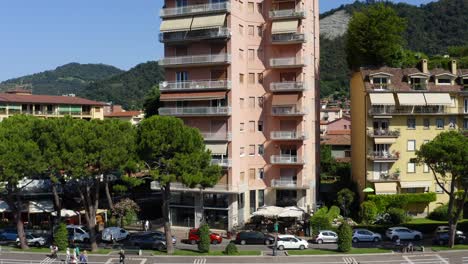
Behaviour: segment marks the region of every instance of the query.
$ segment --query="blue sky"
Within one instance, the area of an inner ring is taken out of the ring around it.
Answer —
[[[88,63],[103,63],[116,66],[122,69],[128,69],[139,63],[159,59],[162,55],[162,47],[157,39],[159,24],[158,12],[162,5],[163,0],[81,0],[77,1],[59,0],[5,0],[0,2],[0,81],[46,70],[71,62]],[[355,2],[352,0],[320,0],[321,12],[337,7],[343,4]],[[402,2],[418,5],[422,3],[430,2],[430,0],[407,0]]]

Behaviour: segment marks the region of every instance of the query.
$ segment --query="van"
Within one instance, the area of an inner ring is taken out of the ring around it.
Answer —
[[[85,242],[85,243],[89,242],[90,236],[87,228],[81,225],[67,225],[66,228],[68,232],[69,239],[70,241],[81,242]]]

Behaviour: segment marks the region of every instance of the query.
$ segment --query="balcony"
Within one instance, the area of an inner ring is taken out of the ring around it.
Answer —
[[[244,192],[248,189],[246,185],[244,184],[235,185],[225,184],[217,184],[212,187],[205,188],[202,192],[217,193],[240,193]],[[190,188],[186,186],[182,183],[176,182],[170,184],[171,188],[171,191],[194,192],[200,193],[200,187]],[[161,187],[160,183],[156,181],[152,181],[150,186],[151,190],[160,191]]]
[[[302,82],[298,82],[293,81],[289,82],[275,82],[270,84],[270,91],[273,92],[301,92],[306,90],[306,83]]]
[[[219,13],[230,12],[231,8],[230,1],[219,3],[211,3],[187,6],[171,8],[165,8],[161,9],[160,13],[160,17],[163,18],[192,15],[196,14]]]
[[[205,141],[231,141],[232,137],[231,133],[215,133],[205,132],[201,132],[201,134],[203,137]]]
[[[229,39],[231,35],[231,32],[229,28],[223,28],[205,29],[201,30],[197,30],[177,32],[165,32],[159,34],[159,41],[163,43],[177,43],[182,42],[195,41],[215,39]]]
[[[231,90],[231,81],[227,80],[199,80],[201,81],[196,81],[174,82],[160,82],[159,87],[160,91],[165,92],[175,92],[190,91],[188,92],[194,91],[217,90]]]
[[[292,140],[304,140],[305,138],[305,137],[304,133],[300,132],[292,131],[273,131],[270,136],[272,140],[285,140],[283,141]]]
[[[281,179],[275,179],[271,180],[271,186],[272,188],[281,189],[298,189],[303,188],[306,186],[301,186],[298,182],[297,180]]]
[[[301,57],[298,58],[294,57],[290,57],[288,58],[274,58],[270,59],[270,68],[298,68],[303,67],[306,65],[304,59]]]
[[[372,89],[371,87],[370,91],[393,91],[394,89],[394,88],[391,84],[383,83],[373,83],[375,84],[371,84]]]
[[[295,107],[274,106],[272,106],[272,107],[272,115],[275,116],[302,116],[306,114],[306,110],[302,109]]]
[[[271,164],[282,165],[303,165],[304,163],[304,162],[300,157],[291,155],[272,155],[270,158],[270,162]]]
[[[374,177],[368,177],[368,181],[371,182],[399,182],[400,180],[400,173],[379,173],[378,177],[376,177],[372,174],[374,174],[374,172],[370,172]]]
[[[226,53],[221,54],[209,54],[205,55],[187,56],[167,57],[159,61],[159,65],[167,68],[174,67],[197,66],[225,65],[231,63],[231,55]]]
[[[305,11],[300,9],[286,9],[284,10],[272,10],[269,12],[269,16],[271,20],[289,19],[292,18],[304,19],[306,15]]]
[[[398,138],[400,135],[400,131],[399,129],[395,130],[385,129],[375,129],[372,131],[368,131],[368,136],[374,138],[378,138],[383,137],[383,138],[387,137],[394,138]]]
[[[212,159],[211,164],[213,165],[217,165],[223,168],[231,168],[232,166],[232,160],[230,159]]]
[[[411,89],[416,91],[427,90],[427,85],[424,83],[414,83],[412,84],[411,85]]]
[[[368,159],[373,161],[376,162],[396,162],[399,158],[399,154],[390,153],[386,151],[377,151],[375,152],[370,152],[368,155]]]
[[[305,43],[306,39],[305,34],[301,33],[283,33],[279,34],[273,34],[271,40],[273,45],[274,44],[280,45],[289,44],[294,44]]]
[[[413,107],[403,107],[397,108],[393,107],[377,108],[373,108],[369,110],[369,114],[372,115],[441,115],[450,114],[450,112],[448,108],[441,106],[417,106]]]
[[[159,114],[165,116],[221,116],[230,116],[231,114],[231,107],[163,107],[159,108]]]

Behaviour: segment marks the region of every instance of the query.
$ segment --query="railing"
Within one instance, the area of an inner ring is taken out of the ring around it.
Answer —
[[[204,191],[232,191],[236,189],[234,188],[239,186],[233,186],[226,184],[217,184],[212,187],[205,188]],[[174,182],[170,184],[172,190],[183,190],[187,191],[191,190],[195,192],[199,192],[200,191],[200,187],[198,186],[191,188],[188,187],[182,183],[176,182]],[[162,188],[161,187],[160,183],[156,181],[152,181],[151,184],[151,190],[159,190]]]
[[[197,30],[177,32],[164,32],[159,34],[159,41],[165,43],[170,42],[189,41],[202,40],[211,39],[228,38],[231,36],[231,32],[229,28],[222,27],[222,28],[209,29]]]
[[[302,43],[306,41],[306,39],[305,34],[301,33],[282,33],[280,34],[272,34],[272,35],[271,39],[273,44],[282,43]]]
[[[228,168],[232,167],[232,160],[230,159],[212,159],[211,162],[212,165],[217,165],[224,168]]]
[[[305,138],[305,137],[304,133],[300,132],[292,131],[275,131],[271,132],[271,139],[274,140],[301,140]]]
[[[201,132],[201,134],[203,137],[205,141],[230,141],[232,138],[232,134],[230,133],[215,133],[205,132]]]
[[[298,156],[286,155],[272,155],[270,159],[271,164],[304,164],[304,163]]]
[[[269,13],[269,15],[270,19],[274,19],[293,18],[305,18],[305,11],[300,9],[287,9],[283,10],[271,10]]]
[[[305,113],[306,111],[302,109],[298,109],[297,107],[289,107],[277,106],[273,106],[272,109],[272,115],[279,116],[292,116],[305,115]]]
[[[427,85],[425,84],[419,83],[421,84],[411,84],[411,89],[414,90],[427,90]]]
[[[386,91],[393,90],[394,88],[391,84],[385,83],[376,83],[372,84],[372,89],[375,90],[381,90]]]
[[[271,180],[271,187],[281,188],[297,188],[298,186],[298,182],[295,180],[286,180],[278,179],[275,179]]]
[[[180,7],[170,8],[165,8],[161,9],[160,14],[161,18],[173,16],[178,16],[195,14],[202,13],[223,12],[221,11],[229,12],[231,8],[230,2],[226,1],[227,2],[217,3],[213,3],[194,5]]]
[[[161,107],[163,108],[159,108],[159,114],[162,115],[186,116],[194,116],[215,115],[220,115],[222,116],[231,114],[231,107],[182,107],[178,108],[168,107]]]
[[[400,130],[393,130],[385,129],[387,130],[381,129],[376,129],[372,131],[368,131],[368,135],[371,137],[399,137],[400,135]]]
[[[290,82],[279,82],[271,83],[270,86],[270,91],[275,92],[281,92],[298,91],[302,91],[306,90],[306,83],[302,82],[298,82],[292,81]]]
[[[389,107],[387,108],[373,108],[369,110],[369,114],[374,115],[387,115],[385,114],[393,115],[404,114],[402,115],[413,114],[445,114],[450,113],[448,109],[442,106],[441,107],[433,106],[435,107],[427,106],[423,107],[419,106],[414,106],[416,107],[400,108]]]
[[[231,61],[231,55],[226,53],[222,54],[209,54],[205,55],[187,56],[166,57],[159,61],[159,65],[164,66],[178,65],[195,64],[211,64],[230,63]]]
[[[305,62],[303,58],[301,57],[298,58],[294,57],[290,57],[288,58],[274,58],[270,59],[270,67],[301,67],[305,65]]]
[[[193,90],[191,91],[198,90],[207,90],[214,89],[212,90],[221,89],[231,89],[231,81],[227,80],[201,80],[200,81],[196,81],[174,82],[161,82],[159,86],[160,91],[174,91]]]
[[[383,182],[387,181],[390,182],[399,181],[400,179],[400,173],[380,173],[379,176],[379,178],[377,179],[373,177],[368,177],[368,180],[374,182]],[[374,172],[370,172],[371,176],[373,176]]]
[[[370,152],[368,155],[369,159],[376,160],[397,160],[399,159],[399,155],[394,154],[386,151],[378,151],[374,152]]]

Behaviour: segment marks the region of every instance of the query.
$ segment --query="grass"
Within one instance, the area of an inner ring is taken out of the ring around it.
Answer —
[[[455,245],[454,248],[450,248],[447,246],[434,246],[430,248],[434,251],[454,250],[468,250],[468,245]]]
[[[294,250],[288,251],[289,256],[290,255],[319,255],[340,254],[367,254],[388,253],[392,253],[392,251],[390,250],[381,249],[377,248],[352,248],[350,252],[338,252],[337,250],[325,249],[310,249],[299,251],[301,250]]]
[[[406,224],[433,224],[448,225],[448,221],[441,221],[433,220],[425,218],[417,218],[413,219],[409,222]],[[461,223],[468,222],[468,219],[463,219],[458,221],[459,225]]]
[[[175,250],[173,255],[176,256],[227,256],[221,250],[215,251],[211,251],[208,253],[201,253],[196,250]],[[261,255],[261,251],[259,250],[242,250],[236,255],[234,256],[259,256]],[[153,255],[165,255],[168,253],[160,251],[155,251],[154,250]]]

